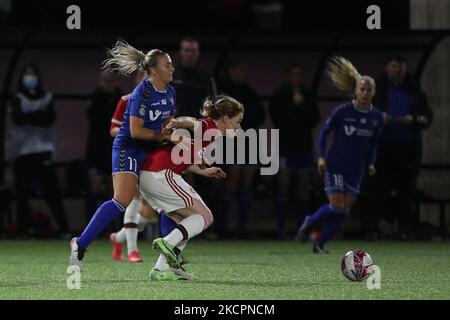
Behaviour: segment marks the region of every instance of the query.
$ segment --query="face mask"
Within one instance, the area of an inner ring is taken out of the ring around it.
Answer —
[[[30,89],[35,89],[38,83],[38,77],[35,75],[24,75],[22,81],[23,84],[25,88]]]

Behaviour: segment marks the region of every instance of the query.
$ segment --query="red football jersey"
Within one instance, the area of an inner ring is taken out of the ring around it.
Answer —
[[[123,121],[124,117],[124,112],[125,114],[127,104],[131,94],[127,94],[129,95],[122,96],[119,101],[117,105],[113,116],[111,120],[111,125],[110,130],[114,129],[112,128],[120,127]]]
[[[151,171],[155,172],[160,171],[165,169],[169,169],[178,174],[182,174],[187,168],[194,164],[194,159],[198,159],[199,155],[195,158],[194,152],[197,151],[201,153],[205,147],[215,140],[213,138],[212,141],[202,140],[202,150],[194,150],[194,140],[191,144],[190,153],[191,151],[191,162],[186,164],[184,163],[179,164],[175,164],[172,160],[171,156],[172,150],[175,146],[171,144],[167,146],[161,147],[150,153],[146,158],[141,167],[141,170],[146,171]],[[209,118],[198,119],[201,123],[202,138],[205,132],[210,129],[217,129],[216,123],[213,119]]]

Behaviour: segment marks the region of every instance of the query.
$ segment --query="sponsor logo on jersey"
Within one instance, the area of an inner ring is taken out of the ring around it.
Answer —
[[[349,126],[345,125],[344,128],[345,132],[347,136],[350,136],[357,130],[356,127],[352,126]]]
[[[162,99],[161,102],[162,105],[167,105],[167,100],[166,99]]]
[[[350,122],[356,122],[356,119],[354,118],[346,118],[343,120]]]
[[[367,119],[365,118],[361,118],[360,121],[362,124],[366,124],[367,123]]]
[[[151,121],[155,121],[161,114],[161,111],[159,110],[154,110],[156,111],[150,110],[149,112],[149,116]]]
[[[151,106],[161,105],[160,104],[159,100],[158,102],[152,103],[151,102]]]

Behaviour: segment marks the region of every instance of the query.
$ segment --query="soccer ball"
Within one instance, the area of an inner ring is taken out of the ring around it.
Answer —
[[[362,250],[351,250],[346,253],[341,259],[341,269],[344,276],[351,281],[359,282],[369,277],[369,276],[373,271],[373,261],[369,254]]]

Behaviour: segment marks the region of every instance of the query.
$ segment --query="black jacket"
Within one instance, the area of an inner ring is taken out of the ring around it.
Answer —
[[[313,145],[312,129],[317,126],[320,120],[320,115],[314,94],[305,86],[300,86],[300,92],[304,99],[303,103],[299,105],[293,104],[293,88],[288,85],[282,85],[272,96],[269,108],[270,115],[275,128],[279,129],[280,139],[280,151],[313,151]]]
[[[248,84],[244,83],[236,83],[230,80],[226,80],[219,84],[219,92],[226,94],[236,99],[243,104],[244,108],[244,117],[241,126],[244,131],[250,128],[256,129],[264,122],[265,118],[265,111],[261,104],[260,98],[252,88]]]
[[[211,80],[207,75],[197,68],[185,68],[180,66],[175,69],[172,85],[176,91],[176,99],[175,112],[176,116],[189,116],[199,118],[203,102],[208,96],[212,94],[212,85]]]
[[[11,102],[11,110],[13,122],[17,125],[28,125],[44,127],[49,127],[54,124],[56,118],[56,114],[52,101],[43,109],[31,112],[24,112],[21,106],[21,101],[19,97],[14,97]],[[29,99],[32,100],[40,100],[45,96],[46,92],[42,91],[35,94],[33,94],[27,91],[20,92]]]
[[[413,100],[411,109],[411,113],[414,118],[413,128],[414,132],[414,148],[410,152],[411,159],[413,162],[420,163],[422,155],[422,136],[421,131],[429,127],[432,123],[433,113],[429,106],[427,97],[425,93],[421,88],[419,83],[411,74],[407,74],[403,84],[408,94],[410,94]],[[383,112],[386,112],[388,108],[387,103],[387,95],[389,83],[386,72],[377,79],[376,86],[376,93],[373,102],[376,107]],[[382,143],[379,146],[379,153],[385,152]]]
[[[91,158],[102,157],[111,153],[112,139],[109,133],[109,129],[111,124],[111,120],[118,102],[122,95],[120,89],[116,88],[113,93],[109,93],[98,87],[93,93],[91,99],[91,104],[87,110],[87,114],[89,122],[89,127],[87,147],[87,159]]]

